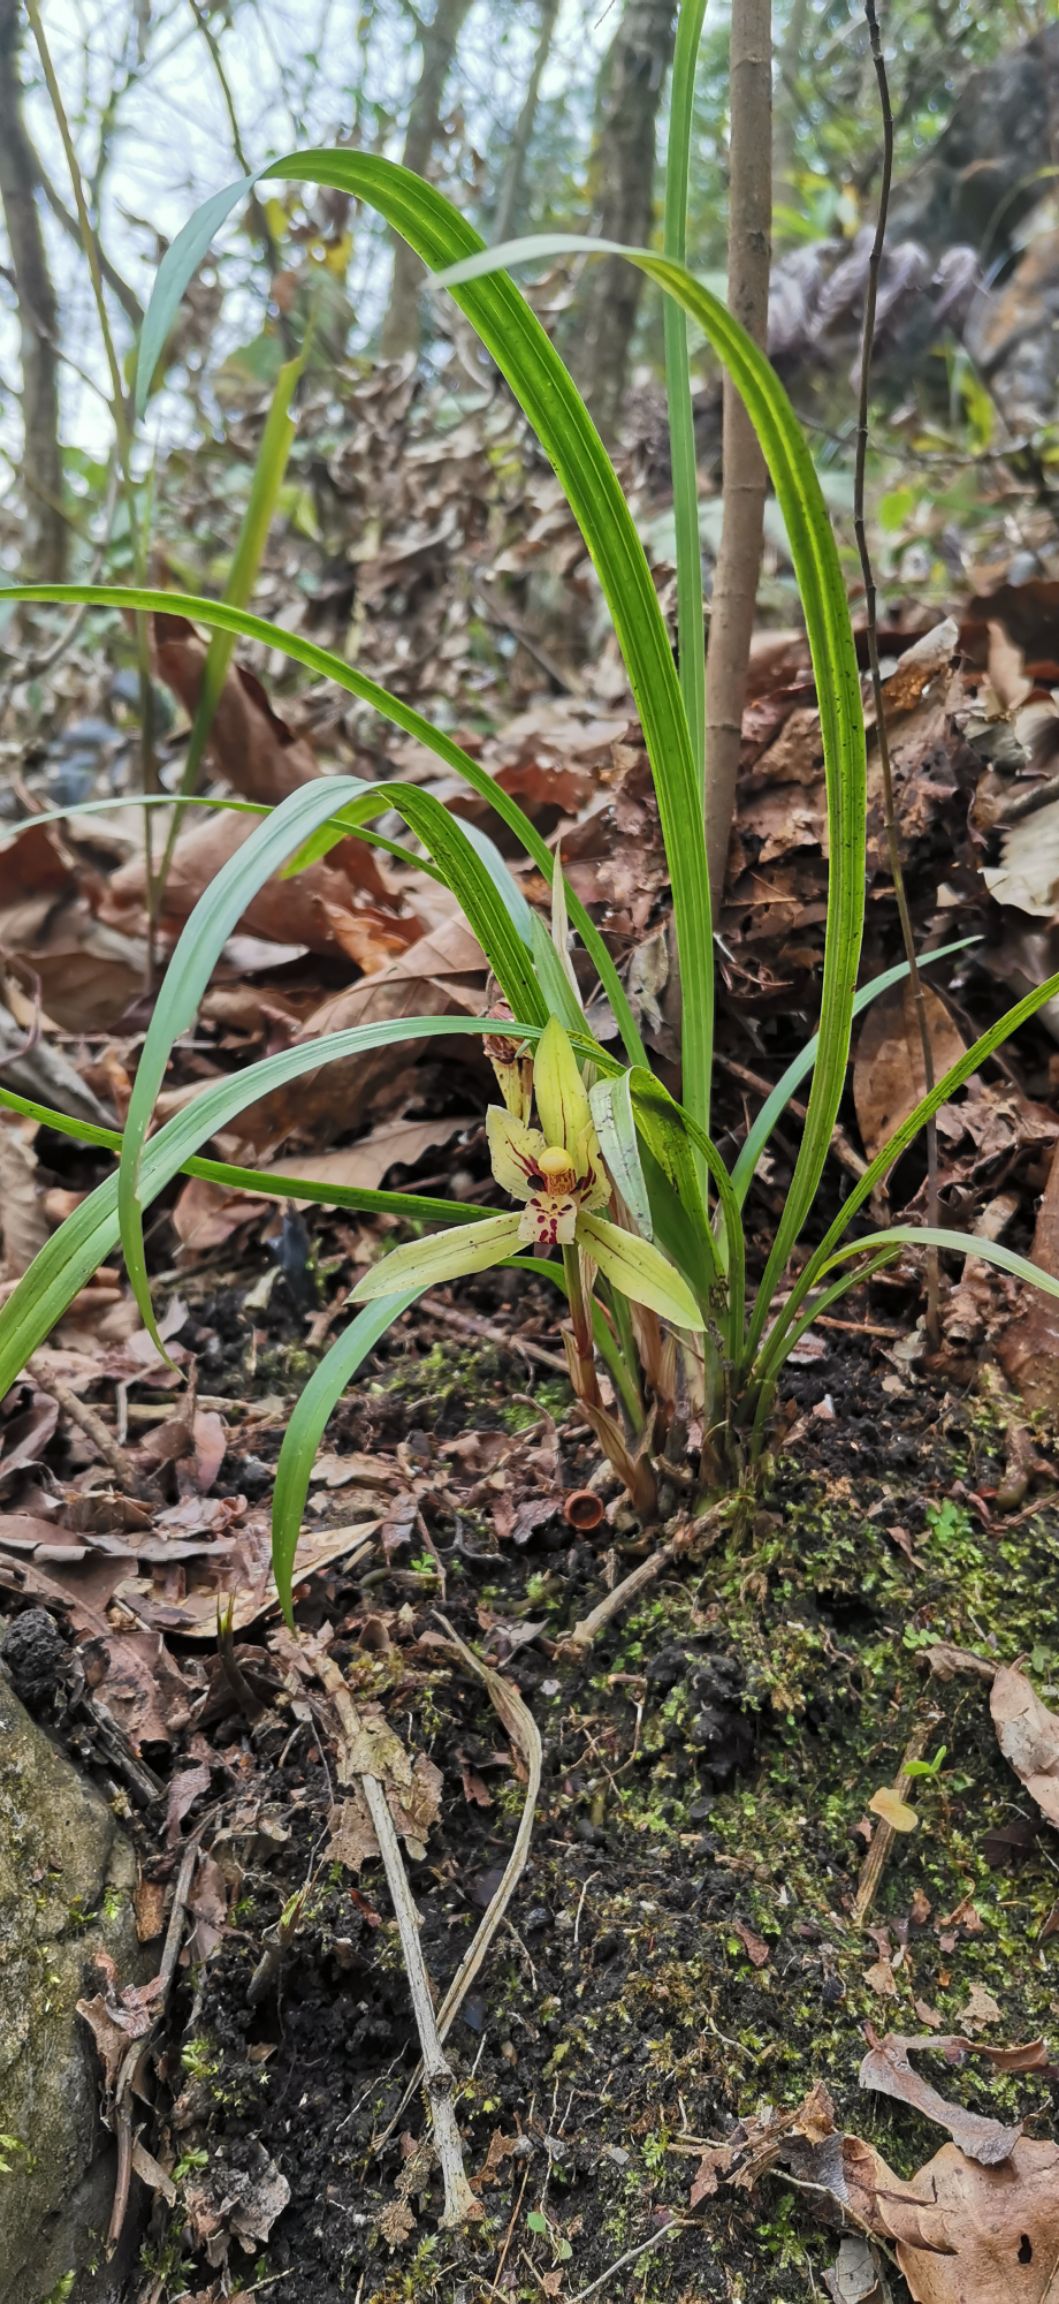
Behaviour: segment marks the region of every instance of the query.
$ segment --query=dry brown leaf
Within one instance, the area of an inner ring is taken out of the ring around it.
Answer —
[[[870,1005],[859,1034],[853,1069],[853,1095],[859,1129],[866,1153],[872,1159],[925,1094],[925,1072],[914,997],[907,979]],[[923,988],[935,1073],[938,1078],[964,1053],[964,1042],[945,1005],[927,984]]]
[[[139,1753],[144,1743],[168,1744],[188,1722],[191,1694],[172,1656],[157,1631],[112,1632],[106,1640],[93,1642],[83,1651],[90,1682],[100,1701],[133,1751]]]
[[[77,2010],[92,2031],[102,2066],[105,2091],[111,2093],[131,2042],[144,2037],[150,2030],[163,1989],[161,1978],[157,1975],[144,1984],[119,1986],[114,1961],[108,1953],[96,1953],[93,1965],[103,1978],[102,1990],[76,2002]]]
[[[768,1964],[769,1957],[769,1947],[766,1941],[748,1925],[738,1918],[732,1921],[733,1930],[754,1967],[761,1968]]]
[[[957,2013],[957,2019],[968,2033],[975,2033],[979,2028],[999,2022],[1001,2018],[1001,2010],[994,1996],[979,1983],[971,1983],[966,2003]]]
[[[427,1152],[451,1142],[452,1138],[477,1124],[473,1115],[463,1114],[447,1118],[396,1120],[382,1123],[353,1145],[330,1154],[291,1157],[277,1173],[296,1171],[301,1179],[359,1189],[373,1189],[379,1187],[393,1168],[414,1166]]]
[[[352,1785],[346,1796],[332,1811],[330,1822],[330,1839],[327,1853],[330,1860],[340,1863],[357,1875],[365,1863],[374,1859],[378,1852],[377,1842],[365,1799],[359,1786]]]
[[[1001,1750],[1048,1822],[1059,1826],[1059,1717],[1043,1705],[1026,1676],[1014,1667],[1004,1667],[995,1676],[989,1706]]]
[[[233,788],[244,798],[272,806],[321,773],[308,743],[296,737],[274,710],[260,681],[247,668],[231,662],[213,717],[208,753]],[[191,720],[200,696],[208,647],[186,618],[168,613],[155,615],[151,620],[158,673],[177,696]]]
[[[1022,1303],[1001,1339],[997,1352],[1002,1368],[1029,1408],[1054,1414],[1059,1407],[1059,1301],[1032,1287],[1024,1291]],[[1031,1253],[1033,1260],[1051,1277],[1059,1280],[1059,1146],[1051,1161],[1047,1184],[1037,1212]]]
[[[910,2042],[898,2035],[889,2035],[873,2044],[859,2069],[859,2084],[909,2106],[947,2130],[970,2157],[986,2166],[994,2166],[1009,2157],[1021,2133],[1020,2127],[1006,2127],[997,2120],[974,2113],[948,2101],[911,2064],[908,2053]]]
[[[418,937],[420,925],[414,914],[404,915],[380,882],[373,851],[359,843],[344,842],[325,859],[309,865],[289,879],[273,878],[252,898],[240,920],[241,932],[273,941],[286,953],[304,948],[322,954],[344,951],[366,974],[381,967]],[[223,865],[250,838],[255,823],[245,815],[214,812],[178,837],[166,883],[162,924],[171,929],[181,926]],[[107,923],[124,928],[141,916],[147,882],[143,860],[138,858],[122,866],[109,878],[100,916]],[[352,846],[368,861],[357,882],[333,860]]]
[[[903,2187],[904,2195],[921,2201],[924,2225],[935,2247],[947,2247],[949,2255],[924,2254],[914,2243],[914,2234],[901,2229],[907,2210],[894,2222],[898,2262],[916,2304],[1054,2304],[1059,2253],[1059,2146],[1022,2138],[1002,2165],[987,2168],[969,2159],[950,2142]]]
[[[192,2240],[204,2248],[207,2261],[214,2269],[225,2261],[233,2235],[248,2253],[267,2240],[273,2225],[290,2200],[290,2183],[257,2142],[248,2147],[245,2156],[253,2165],[236,2167],[215,2158],[209,2169],[187,2181],[183,2189],[183,2204]]]
[[[164,1570],[164,1556],[173,1557],[177,1548],[171,1540],[157,1556],[163,1562],[159,1591],[147,1579],[123,1581],[120,1597],[157,1631],[210,1641],[216,1638],[218,1606],[231,1602],[232,1629],[241,1630],[278,1605],[272,1567],[270,1518],[266,1510],[242,1511],[242,1499],[223,1498],[182,1504],[156,1517],[156,1526],[179,1528],[190,1514],[200,1527],[209,1528],[215,1519],[220,1534],[208,1548],[196,1543],[193,1550],[200,1555],[195,1582],[178,1598],[170,1598]],[[295,1583],[364,1546],[384,1523],[377,1517],[323,1529],[304,1529],[293,1574]],[[143,1545],[142,1558],[152,1557],[148,1544]]]
[[[869,2242],[859,2235],[843,2238],[835,2265],[824,2273],[825,2285],[834,2304],[889,2304],[890,2290]]]
[[[878,1789],[868,1801],[868,1809],[880,1818],[893,1832],[910,1833],[918,1828],[919,1819],[917,1813],[900,1795],[893,1787],[884,1786]]]
[[[2,1241],[2,1277],[11,1279],[24,1273],[48,1237],[51,1228],[44,1210],[33,1141],[36,1126],[7,1111],[0,1113],[0,1237]]]

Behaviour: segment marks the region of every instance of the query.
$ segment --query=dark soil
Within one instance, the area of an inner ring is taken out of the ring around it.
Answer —
[[[822,1357],[792,1376],[794,1438],[770,1485],[713,1549],[666,1576],[575,1665],[556,1639],[644,1554],[634,1526],[575,1535],[555,1513],[521,1546],[499,1546],[474,1515],[438,1513],[429,1531],[444,1571],[446,1616],[521,1689],[544,1737],[545,1772],[530,1861],[505,1924],[449,2038],[466,2159],[486,2213],[469,2232],[446,2233],[418,2095],[397,2115],[416,2054],[407,1991],[381,1870],[350,1873],[328,1855],[335,1758],[304,1699],[249,1634],[235,1649],[268,1705],[251,1729],[235,1711],[215,1730],[248,1794],[222,1811],[214,1852],[232,1892],[228,1931],[206,1965],[185,1969],[177,1997],[150,2142],[191,2198],[206,2166],[213,2198],[232,2197],[275,2164],[291,2196],[265,2244],[191,2243],[186,2208],[152,2207],[137,2298],[220,2297],[220,2279],[289,2304],[391,2304],[419,2296],[456,2304],[598,2293],[615,2304],[767,2304],[819,2295],[837,2247],[810,2198],[774,2175],[688,2207],[701,2152],[766,2101],[793,2109],[816,2079],[831,2089],[838,2119],[908,2174],[945,2140],[915,2114],[858,2088],[865,2031],[960,2031],[975,1986],[998,2003],[988,2040],[1023,2041],[1054,2023],[1051,1948],[1040,1936],[1056,1899],[1059,1846],[997,1750],[982,1677],[938,1678],[927,1652],[941,1641],[1005,1662],[1028,1652],[1044,1701],[1055,1701],[1059,1654],[1053,1607],[1059,1515],[1047,1489],[1003,1514],[1006,1432],[990,1396],[907,1378],[873,1338],[832,1328]],[[438,1572],[407,1554],[364,1575],[333,1570],[302,1601],[302,1621],[335,1625],[335,1651],[358,1701],[377,1700],[410,1751],[430,1756],[444,1776],[441,1814],[411,1875],[429,1969],[440,1997],[488,1902],[510,1848],[525,1792],[485,1689],[428,1639]],[[340,1414],[331,1445],[362,1448],[396,1432],[424,1462],[442,1439],[532,1419],[512,1394],[534,1391],[558,1412],[562,1388],[488,1346],[465,1350],[421,1312]],[[866,1930],[850,1923],[873,1792],[892,1780],[916,1727],[947,1752],[939,1775],[916,1786],[919,1830],[895,1842]],[[998,2076],[981,2061],[933,2075],[949,2095],[1041,2125],[1052,2091],[1042,2075]],[[597,1461],[578,1426],[563,1429],[563,1479],[578,1486]],[[398,2197],[407,2201],[408,2237],[391,2247],[378,2225]],[[497,1323],[511,1315],[485,1285],[459,1298]]]

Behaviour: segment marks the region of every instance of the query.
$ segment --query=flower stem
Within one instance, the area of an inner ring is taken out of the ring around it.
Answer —
[[[563,1261],[569,1300],[576,1370],[575,1389],[579,1398],[594,1407],[602,1406],[595,1366],[591,1318],[583,1287],[580,1256],[577,1245],[563,1247]]]

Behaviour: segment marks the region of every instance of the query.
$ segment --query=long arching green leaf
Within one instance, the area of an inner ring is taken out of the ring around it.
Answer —
[[[655,778],[662,828],[671,871],[680,969],[685,990],[684,1099],[702,1126],[708,1128],[712,1062],[713,962],[708,879],[702,830],[702,785],[667,632],[648,564],[616,473],[570,375],[526,300],[512,281],[502,276],[475,280],[454,290],[455,300],[504,374],[556,471],[596,566],[626,664]],[[320,149],[287,155],[264,170],[256,181],[282,179],[328,186],[368,203],[435,272],[482,251],[481,238],[442,194],[396,163],[354,151]],[[142,372],[153,373],[183,291],[205,253],[203,222],[213,234],[250,187],[246,179],[199,210],[166,255],[143,328]]]
[[[826,1305],[890,1261],[902,1246],[920,1246],[980,1259],[1050,1296],[1059,1299],[1059,1280],[1029,1259],[993,1240],[954,1229],[898,1224],[862,1236],[838,1248],[818,1267],[818,1281],[853,1259],[864,1257],[866,1268],[825,1291],[824,1295],[803,1311],[793,1326],[773,1331],[759,1362],[760,1381],[769,1384],[803,1335]]]
[[[663,310],[663,338],[675,536],[679,676],[688,720],[693,756],[704,781],[706,775],[705,660],[702,555],[698,509],[698,479],[686,314],[674,298],[666,297]],[[665,257],[683,264],[686,258],[687,208],[693,126],[695,72],[707,0],[680,0],[672,69],[666,157],[663,239]]]
[[[252,189],[259,177],[259,171],[212,195],[201,205],[173,241],[163,258],[140,334],[135,389],[135,405],[138,418],[143,415],[153,379],[188,284],[209,251],[212,242],[240,200]]]
[[[360,1026],[263,1057],[233,1076],[212,1083],[190,1104],[170,1118],[143,1147],[139,1185],[141,1201],[146,1206],[214,1134],[257,1099],[331,1063],[351,1059],[379,1047],[448,1036],[486,1036],[495,1030],[495,1020],[458,1017],[420,1017]],[[119,1240],[118,1176],[108,1178],[71,1214],[45,1244],[0,1311],[0,1397],[7,1391],[81,1288]],[[535,1043],[539,1026],[515,1022],[511,1031]]]
[[[272,1557],[273,1571],[283,1615],[293,1631],[293,1571],[312,1469],[325,1426],[355,1374],[389,1327],[419,1299],[420,1289],[384,1297],[361,1308],[345,1331],[334,1341],[306,1384],[291,1412],[276,1469],[272,1515]]]
[[[117,607],[122,610],[184,615],[216,630],[230,631],[262,644],[337,684],[426,747],[477,793],[510,829],[550,886],[556,867],[550,848],[522,809],[468,753],[434,723],[336,655],[308,639],[229,603],[154,588],[99,585],[27,585],[0,587],[0,603],[37,601]],[[631,1062],[646,1062],[641,1034],[605,942],[577,894],[567,885],[566,900],[571,920],[595,968]],[[199,801],[197,805],[239,808],[248,813],[263,813],[254,803],[225,800]],[[173,807],[173,795],[150,796],[152,804]],[[66,809],[33,819],[39,823],[69,813]],[[112,802],[85,803],[87,809],[104,809]],[[375,834],[372,844],[387,845]]]
[[[754,1120],[732,1170],[732,1183],[738,1204],[742,1207],[764,1149],[785,1108],[801,1083],[811,1072],[817,1056],[820,1035],[814,1034],[785,1069]],[[887,969],[858,991],[853,1002],[853,1018],[857,1017],[869,1005],[909,975],[909,967],[906,961]],[[923,970],[979,941],[979,937],[967,937],[920,955],[918,965]]]
[[[301,1177],[281,1171],[264,1170],[193,1156],[182,1162],[179,1172],[256,1196],[341,1208],[374,1215],[395,1216],[416,1223],[450,1223],[454,1215],[479,1221],[491,1212],[478,1205],[413,1193],[344,1185]],[[120,1155],[122,1141],[121,1132],[74,1118],[0,1085],[0,1108],[13,1111],[74,1140]]]
[[[184,928],[159,991],[137,1069],[123,1136],[118,1179],[118,1202],[122,1242],[131,1283],[145,1326],[160,1349],[144,1250],[140,1172],[155,1102],[174,1043],[191,1026],[220,952],[257,891],[323,823],[336,813],[353,821],[396,807],[439,861],[513,1008],[537,1024],[546,1021],[546,1011],[526,952],[495,879],[458,823],[432,794],[398,784],[368,785],[356,777],[319,780],[290,794],[225,863],[204,892]]]
[[[842,571],[828,513],[802,429],[774,370],[720,301],[681,265],[647,251],[578,236],[545,234],[451,264],[439,280],[460,298],[469,283],[495,267],[565,252],[625,256],[672,295],[703,330],[739,392],[762,449],[785,524],[804,613],[818,701],[827,793],[829,876],[819,1045],[799,1153],[757,1297],[754,1334],[759,1333],[816,1193],[828,1154],[844,1086],[864,919],[866,839],[866,753],[860,681]],[[697,1104],[685,1093],[682,1100],[692,1119],[701,1123]],[[686,1009],[690,990],[681,982]]]
[[[912,1110],[852,1186],[839,1213],[797,1277],[771,1331],[754,1374],[775,1362],[777,1350],[804,1302],[843,1243],[843,1237],[858,1212],[929,1120],[987,1059],[1050,1000],[1059,996],[1059,972],[1019,1000],[966,1050]],[[748,1339],[747,1364],[758,1339]],[[985,1243],[979,1243],[972,1252],[985,1254]],[[915,1236],[926,1241],[926,1229],[918,1229]]]

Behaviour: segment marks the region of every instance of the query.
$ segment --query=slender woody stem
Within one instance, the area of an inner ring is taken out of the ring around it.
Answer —
[[[935,1070],[923,982],[919,970],[898,839],[891,760],[878,648],[877,595],[866,530],[865,511],[866,462],[869,437],[869,399],[879,280],[885,241],[893,169],[894,127],[887,72],[874,0],[864,0],[864,10],[881,107],[883,142],[879,200],[874,238],[868,265],[862,338],[854,490],[854,526],[865,592],[868,655],[882,780],[888,853],[921,1049],[926,1093],[935,1085]],[[937,1249],[927,1252],[927,1293],[926,1334],[931,1350],[940,1342],[940,1263]],[[940,1222],[937,1126],[933,1117],[926,1124],[928,1224],[936,1228]]]

